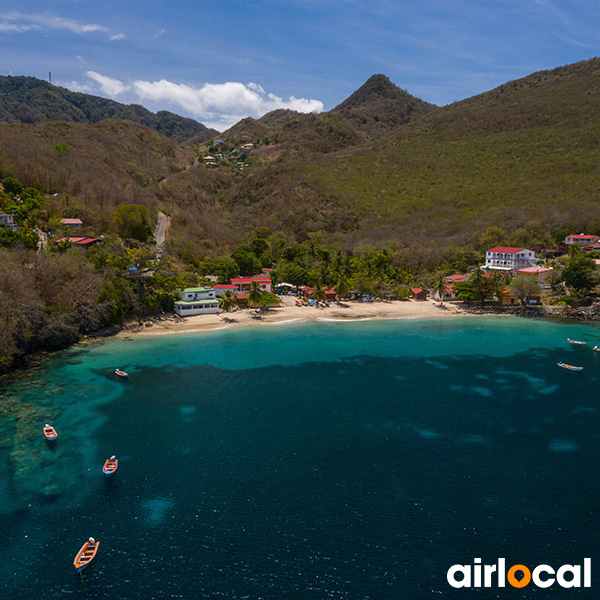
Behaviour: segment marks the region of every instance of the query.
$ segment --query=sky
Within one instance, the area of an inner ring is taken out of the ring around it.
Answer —
[[[43,0],[2,0],[0,7],[0,75],[27,75],[50,80],[53,84],[123,102],[140,104],[152,111],[166,110],[195,119],[221,132],[247,116],[257,118],[276,108],[288,108],[302,112],[319,112],[332,109],[359,88],[372,74],[385,74],[395,85],[426,101],[441,106],[488,91],[504,83],[540,70],[550,69],[600,55],[600,4],[599,0],[331,0],[170,0]]]

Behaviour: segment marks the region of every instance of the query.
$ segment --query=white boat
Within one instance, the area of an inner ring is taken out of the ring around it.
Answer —
[[[116,370],[115,368],[115,374],[119,377],[123,378],[127,378],[128,377],[128,373],[121,370],[117,368]]]
[[[572,344],[579,345],[586,345],[586,342],[584,341],[571,340],[570,338],[567,338],[567,342]]]
[[[595,345],[592,349],[595,351],[599,351],[600,353],[600,347],[596,346]]]
[[[575,366],[567,364],[561,361],[557,363],[557,367],[558,366],[565,369],[573,371],[582,371],[584,367]]]

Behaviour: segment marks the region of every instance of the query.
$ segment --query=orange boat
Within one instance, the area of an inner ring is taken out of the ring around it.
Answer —
[[[115,368],[115,374],[119,377],[123,378],[127,378],[128,377],[128,373],[121,370],[117,368],[116,370]]]
[[[43,427],[43,432],[45,436],[48,441],[53,441],[57,439],[57,433],[53,426],[48,425],[50,424],[45,424],[44,429]]]
[[[116,472],[118,465],[118,461],[114,455],[110,459],[106,460],[105,465],[104,463],[103,471],[106,477],[110,476]]]
[[[78,573],[85,569],[96,555],[99,545],[99,541],[97,541],[93,538],[90,537],[88,541],[84,544],[76,556],[73,563]]]

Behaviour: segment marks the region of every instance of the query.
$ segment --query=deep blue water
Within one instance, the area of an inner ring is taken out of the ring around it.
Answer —
[[[452,589],[445,580],[448,567],[481,557],[485,564],[505,556],[509,565],[582,563],[584,557],[598,558],[600,425],[600,355],[590,348],[600,341],[600,330],[587,325],[511,319],[479,318],[270,326],[174,336],[151,336],[100,342],[55,355],[36,368],[3,382],[0,410],[0,598],[14,600],[38,598],[160,599],[165,598],[292,599],[551,598],[598,598],[595,570],[592,589]],[[75,573],[71,561],[89,535],[101,540],[98,556],[81,577]],[[119,457],[119,471],[106,481],[101,466],[112,453]],[[50,421],[60,433],[57,443],[49,445],[40,431]],[[555,367],[558,360],[585,367],[579,374]],[[131,373],[128,381],[117,380],[112,372],[117,365]],[[566,337],[587,340],[587,348],[568,345]]]

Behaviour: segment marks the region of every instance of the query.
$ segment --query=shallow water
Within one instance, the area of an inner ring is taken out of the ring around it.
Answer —
[[[590,350],[600,339],[596,327],[502,318],[455,319],[267,326],[179,336],[152,336],[105,341],[62,353],[4,386],[0,400],[0,597],[21,600],[44,594],[52,598],[316,598],[417,599],[435,597],[597,598],[594,589],[453,590],[446,582],[446,571],[454,563],[495,562],[498,557],[527,565],[577,563],[596,556],[598,528],[599,397],[600,354]],[[76,552],[89,535],[101,540],[97,558],[80,577],[71,566]],[[102,462],[114,453],[120,459],[118,472],[108,480],[102,475]],[[52,446],[40,435],[44,422],[51,422],[60,433]],[[559,360],[585,367],[583,373],[572,373],[555,367]],[[118,380],[113,373],[117,366],[131,373],[128,381]],[[568,345],[566,337],[588,341],[587,348]]]

